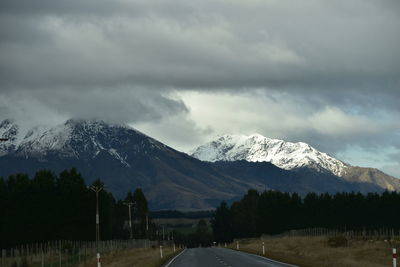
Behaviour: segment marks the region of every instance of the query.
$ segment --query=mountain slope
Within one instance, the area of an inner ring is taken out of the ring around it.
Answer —
[[[334,158],[325,153],[319,151],[307,144],[302,142],[296,143],[286,142],[282,140],[268,138],[258,134],[248,136],[242,135],[226,135],[222,136],[216,140],[205,144],[194,150],[192,156],[204,161],[214,162],[219,161],[230,161],[245,160],[251,162],[269,162],[283,169],[296,171],[306,176],[315,176],[326,177],[332,175],[349,182],[362,183],[369,183],[377,186],[383,189],[400,191],[400,180],[383,173],[379,170],[352,166]]]
[[[265,185],[264,190],[272,189],[284,192],[295,192],[304,195],[310,192],[320,193],[353,192],[380,192],[384,190],[376,184],[356,181],[351,182],[343,180],[332,174],[324,173],[290,171],[279,168],[268,162],[251,162],[243,160],[239,161],[218,161],[210,164],[215,168],[224,173],[239,177],[244,180],[260,184]]]

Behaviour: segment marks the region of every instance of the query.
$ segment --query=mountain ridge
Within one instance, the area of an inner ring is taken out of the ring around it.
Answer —
[[[272,139],[256,133],[251,135],[224,135],[215,140],[209,142],[194,149],[191,155],[203,161],[213,162],[222,161],[230,161],[245,160],[251,162],[270,162],[275,165],[286,170],[291,170],[303,172],[311,170],[320,173],[329,173],[350,182],[364,182],[378,184],[382,189],[393,190],[400,190],[400,180],[392,176],[388,175],[377,169],[352,166],[312,147],[312,146],[302,142],[293,143],[277,139]]]
[[[88,184],[99,178],[105,183],[116,198],[123,198],[128,191],[138,187],[142,188],[148,199],[150,208],[154,210],[165,209],[197,210],[215,208],[222,200],[231,201],[239,198],[251,188],[261,191],[267,189],[301,193],[314,192],[320,193],[342,191],[378,192],[383,191],[382,187],[375,185],[379,182],[388,183],[380,178],[377,172],[375,176],[365,175],[363,182],[352,178],[347,181],[331,174],[312,171],[303,168],[292,170],[285,170],[267,162],[259,162],[255,164],[245,161],[236,161],[228,163],[213,163],[202,161],[174,149],[126,125],[112,124],[99,120],[78,120],[74,119],[50,128],[36,128],[30,131],[22,132],[16,123],[9,120],[0,122],[0,137],[10,139],[0,143],[0,176],[6,176],[22,172],[32,175],[38,170],[47,169],[57,173],[75,167],[83,176]],[[358,173],[354,172],[352,176],[357,177]],[[396,188],[397,184],[389,182]]]

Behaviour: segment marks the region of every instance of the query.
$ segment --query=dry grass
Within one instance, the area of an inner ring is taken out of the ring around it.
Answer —
[[[275,238],[244,240],[240,241],[240,250],[258,254],[262,254],[262,242],[265,241],[266,256],[270,258],[306,267],[361,267],[370,267],[391,266],[392,262],[392,246],[397,246],[384,241],[360,240],[349,240],[348,245],[341,247],[331,247],[328,243],[328,237],[277,237]],[[236,244],[230,244],[229,248],[236,249]]]
[[[102,266],[113,267],[156,267],[160,266],[171,258],[175,255],[180,252],[178,248],[174,254],[172,247],[164,247],[163,250],[163,259],[160,258],[160,252],[159,248],[149,248],[145,249],[143,248],[139,248],[118,252],[112,253],[104,256],[101,260]],[[95,266],[96,258],[87,261],[86,265],[81,263],[80,267],[84,267]]]

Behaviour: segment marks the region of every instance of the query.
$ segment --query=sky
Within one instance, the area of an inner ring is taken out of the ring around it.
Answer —
[[[400,178],[400,1],[396,0],[194,0],[140,0],[41,0],[1,0],[0,5],[0,119],[12,118],[27,126],[39,124],[57,124],[69,118],[93,118],[129,124],[147,134],[179,150],[187,152],[201,144],[223,134],[250,134],[254,133],[295,142],[302,141],[351,164],[378,168]]]

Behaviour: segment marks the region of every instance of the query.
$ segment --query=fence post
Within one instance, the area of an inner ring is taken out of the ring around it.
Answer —
[[[69,260],[68,251],[66,248],[65,253],[65,255],[66,267],[69,267]]]
[[[20,267],[21,261],[20,254],[19,250],[16,250],[17,263],[17,267]]]
[[[6,254],[6,250],[2,249],[2,267],[5,267],[5,262]]]
[[[397,267],[397,257],[396,248],[393,248],[393,267]]]

